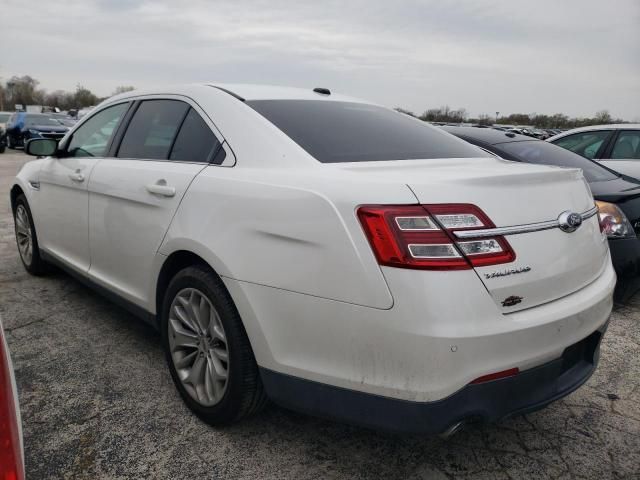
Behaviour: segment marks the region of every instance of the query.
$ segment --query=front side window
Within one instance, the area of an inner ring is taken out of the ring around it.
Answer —
[[[485,157],[490,155],[476,147],[404,114],[373,105],[349,102],[318,100],[255,100],[246,103],[276,126],[317,160],[324,163],[451,158],[462,158]]]
[[[170,155],[170,160],[209,163],[212,159],[221,144],[211,130],[197,112],[192,108],[187,115],[181,127]]]
[[[128,158],[158,160],[167,160],[177,132],[189,108],[188,104],[175,100],[146,100],[141,103],[134,115],[122,140],[117,156],[123,158]]]
[[[599,131],[590,131],[578,133],[561,138],[553,142],[555,144],[589,159],[594,159],[599,151],[602,147],[606,139],[610,136],[611,132],[606,130]]]
[[[117,126],[129,107],[129,103],[122,103],[102,110],[94,115],[85,122],[75,131],[67,149],[68,156],[81,157],[101,157],[105,156],[112,136]]]
[[[611,154],[611,159],[640,159],[640,131],[621,131],[618,137]]]

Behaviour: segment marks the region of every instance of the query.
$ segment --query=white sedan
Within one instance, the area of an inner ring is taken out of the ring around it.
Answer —
[[[600,163],[611,169],[640,180],[640,124],[613,124],[611,125],[598,125],[578,128],[564,132],[546,140],[557,145]]]
[[[11,190],[18,246],[25,268],[34,275],[45,272],[48,264],[57,264],[159,328],[170,371],[183,400],[199,416],[213,425],[229,424],[259,410],[268,399],[293,409],[383,429],[419,432],[450,432],[466,421],[489,420],[536,409],[573,391],[588,379],[597,364],[599,343],[610,316],[615,276],[592,196],[580,170],[507,162],[407,115],[323,89],[204,84],[127,93],[108,99],[84,118],[58,143],[46,139],[29,141],[26,152],[42,157],[24,165]]]

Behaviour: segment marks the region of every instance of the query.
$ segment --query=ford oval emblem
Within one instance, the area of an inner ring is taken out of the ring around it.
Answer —
[[[583,220],[581,215],[577,213],[570,211],[565,211],[560,214],[558,218],[558,222],[559,228],[563,231],[568,233],[573,232],[578,229],[581,225]]]

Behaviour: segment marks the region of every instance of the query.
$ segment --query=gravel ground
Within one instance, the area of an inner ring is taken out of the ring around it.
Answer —
[[[15,366],[23,417],[27,477],[31,479],[76,478],[391,478],[426,479],[640,478],[640,297],[615,311],[602,347],[600,367],[587,384],[573,394],[539,412],[504,421],[497,425],[472,426],[448,439],[383,434],[297,414],[273,406],[257,416],[230,428],[215,430],[195,418],[180,401],[166,368],[156,332],[61,272],[41,279],[29,276],[21,266],[15,245],[8,196],[10,180],[27,158],[22,154],[9,151],[0,157],[0,308]]]

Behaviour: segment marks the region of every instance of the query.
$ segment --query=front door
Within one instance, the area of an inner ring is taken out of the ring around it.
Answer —
[[[141,101],[123,136],[115,158],[102,160],[95,168],[89,184],[89,201],[91,266],[88,274],[95,281],[142,307],[147,306],[152,267],[155,257],[183,196],[194,178],[208,163],[221,145],[196,111],[188,103],[173,99],[151,99]]]
[[[46,160],[39,174],[40,191],[39,195],[43,213],[38,220],[38,234],[41,248],[78,271],[85,272],[89,269],[90,259],[88,237],[88,183],[93,170],[105,154],[114,131],[129,105],[124,103],[101,110],[85,121],[74,133],[63,152],[57,157],[52,157]]]

